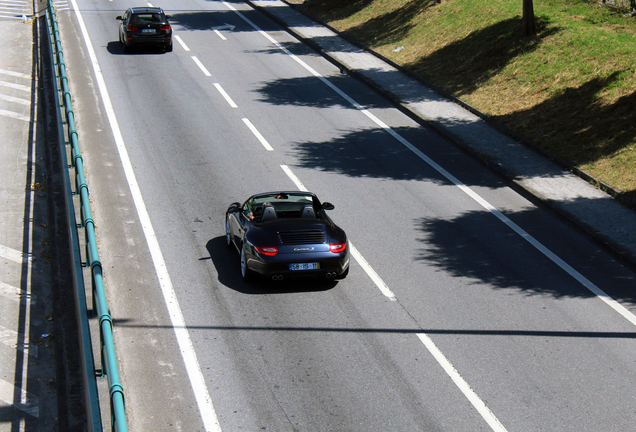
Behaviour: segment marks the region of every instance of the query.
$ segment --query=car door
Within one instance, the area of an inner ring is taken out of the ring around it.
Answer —
[[[124,14],[121,19],[119,24],[119,33],[120,41],[125,44],[126,38],[126,30],[130,16],[130,9],[128,9]]]
[[[236,235],[237,239],[236,240],[238,245],[242,244],[245,235],[252,225],[252,221],[250,217],[252,211],[248,200],[243,205],[240,212],[237,215],[237,219],[238,223]]]

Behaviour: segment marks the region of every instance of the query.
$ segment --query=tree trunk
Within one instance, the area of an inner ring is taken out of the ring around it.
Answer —
[[[522,23],[523,27],[522,31],[524,36],[533,36],[537,34],[535,17],[533,7],[533,0],[523,0],[523,14]]]

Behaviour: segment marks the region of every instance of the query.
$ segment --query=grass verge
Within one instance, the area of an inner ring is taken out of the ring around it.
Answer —
[[[522,4],[521,0],[429,0],[310,0],[291,0],[309,13],[386,57],[452,93],[470,105],[521,134],[561,158],[569,161],[595,178],[636,200],[636,19],[619,11],[600,6],[596,0],[543,0],[534,2],[539,34],[533,37],[521,37]]]

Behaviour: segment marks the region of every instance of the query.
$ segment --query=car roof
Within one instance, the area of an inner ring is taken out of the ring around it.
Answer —
[[[132,7],[134,8],[130,8],[131,12],[134,13],[163,13],[163,9],[156,7]]]

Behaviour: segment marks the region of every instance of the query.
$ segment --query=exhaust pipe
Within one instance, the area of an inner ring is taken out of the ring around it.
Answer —
[[[272,278],[272,280],[276,281],[280,281],[283,280],[284,276],[282,275],[273,275]]]
[[[337,276],[336,272],[330,272],[326,273],[326,278],[335,278]]]

